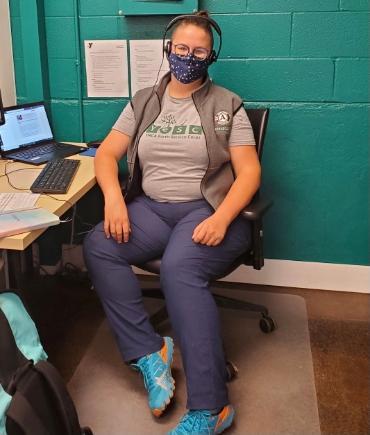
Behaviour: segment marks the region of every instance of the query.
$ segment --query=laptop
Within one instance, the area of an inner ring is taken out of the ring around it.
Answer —
[[[86,148],[69,144],[59,143],[54,140],[44,104],[43,102],[32,103],[4,108],[5,124],[0,126],[0,152],[2,158],[15,160],[35,165],[38,165],[58,158],[62,158],[79,153],[86,150]]]

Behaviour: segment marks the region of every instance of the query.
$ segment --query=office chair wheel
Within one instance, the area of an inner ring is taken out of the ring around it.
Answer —
[[[272,318],[268,316],[263,316],[260,320],[259,326],[260,324],[260,329],[265,333],[270,333],[276,329],[276,326]]]
[[[227,381],[229,382],[233,380],[237,375],[238,373],[238,369],[234,363],[232,361],[228,360],[226,361],[227,377]]]

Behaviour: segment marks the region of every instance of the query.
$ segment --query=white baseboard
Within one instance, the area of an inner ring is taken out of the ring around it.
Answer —
[[[285,260],[272,260],[266,259],[264,267],[259,271],[247,266],[241,266],[231,274],[221,280],[223,281],[291,287],[340,291],[364,293],[370,293],[369,276],[370,278],[370,266],[338,264],[325,263],[305,262]],[[151,274],[140,269],[134,267],[135,272],[141,274]]]

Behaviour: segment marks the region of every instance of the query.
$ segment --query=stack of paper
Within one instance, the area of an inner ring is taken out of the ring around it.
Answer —
[[[59,217],[45,209],[40,208],[36,209],[0,214],[0,238],[29,231],[36,229],[52,226],[60,223]]]
[[[0,214],[7,213],[15,211],[28,210],[36,207],[36,203],[40,195],[41,194],[27,193],[0,193]]]

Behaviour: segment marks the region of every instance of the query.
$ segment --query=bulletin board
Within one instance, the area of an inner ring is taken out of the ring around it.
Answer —
[[[126,16],[129,15],[161,15],[170,14],[174,15],[181,14],[189,14],[198,11],[198,0],[118,0],[121,13]]]

